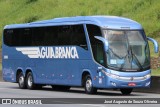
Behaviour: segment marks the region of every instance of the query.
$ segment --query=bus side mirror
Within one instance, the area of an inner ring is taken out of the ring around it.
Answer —
[[[146,38],[154,44],[154,52],[157,53],[158,53],[159,49],[158,42],[152,38],[148,37]]]
[[[95,38],[103,42],[104,46],[106,52],[108,52],[109,48],[108,42],[105,38],[98,36],[94,36]]]

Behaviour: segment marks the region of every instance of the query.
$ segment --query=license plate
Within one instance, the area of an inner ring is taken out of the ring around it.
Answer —
[[[136,86],[136,83],[128,83],[128,86]]]

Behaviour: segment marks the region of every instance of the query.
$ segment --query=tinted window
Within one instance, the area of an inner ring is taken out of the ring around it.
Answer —
[[[4,33],[4,43],[9,46],[30,46],[31,45],[31,41],[32,37],[30,29],[8,29],[10,30],[5,30]]]
[[[93,54],[95,61],[96,61],[101,64],[104,65],[105,65],[105,63],[104,58],[105,60],[104,55],[104,50],[103,43],[95,38],[94,36],[102,36],[102,35],[101,31],[99,27],[94,25],[87,25],[87,29],[89,36],[92,49]]]
[[[44,46],[69,45],[74,45],[82,47],[85,49],[87,49],[87,45],[84,31],[83,26],[84,25],[68,25],[66,26],[61,26],[43,27],[30,28],[16,29],[12,29],[4,30],[4,43],[9,46]]]

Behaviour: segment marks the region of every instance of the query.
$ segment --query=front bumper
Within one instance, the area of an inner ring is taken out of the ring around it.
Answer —
[[[124,81],[116,79],[114,79],[110,77],[108,77],[106,83],[107,81],[106,86],[106,87],[113,88],[145,88],[150,87],[151,79],[152,78],[145,79],[147,80],[135,81]]]
[[[102,71],[106,76],[106,82],[105,87],[108,88],[145,88],[150,87],[151,79],[151,74],[150,76],[151,71],[149,70],[148,70],[141,72],[122,72],[111,70],[105,70],[107,71],[102,70]]]

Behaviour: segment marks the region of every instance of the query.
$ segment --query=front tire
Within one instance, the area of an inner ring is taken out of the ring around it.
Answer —
[[[18,84],[20,89],[25,89],[26,87],[26,83],[25,78],[22,72],[20,72],[20,74],[18,76]]]
[[[37,88],[36,87],[36,85],[34,83],[33,75],[30,71],[27,75],[26,81],[27,85],[27,88],[32,90],[33,89]]]
[[[97,89],[93,87],[93,85],[92,80],[90,75],[87,75],[85,79],[85,85],[84,83],[85,91],[87,94],[93,94],[97,92]]]
[[[126,88],[124,89],[120,89],[121,93],[124,95],[130,95],[133,89],[131,88]]]

